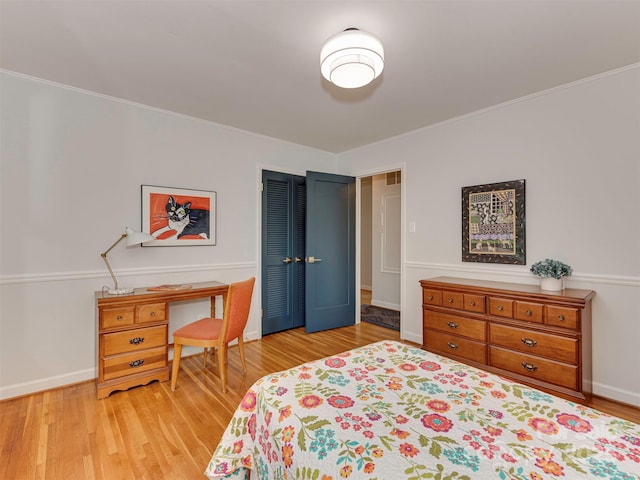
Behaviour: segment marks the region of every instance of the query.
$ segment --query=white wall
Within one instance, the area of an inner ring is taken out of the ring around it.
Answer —
[[[403,168],[403,194],[402,337],[421,342],[421,309],[418,279],[441,275],[536,283],[527,267],[461,263],[460,189],[464,186],[523,178],[527,180],[527,264],[546,257],[560,258],[575,267],[567,286],[594,289],[594,392],[640,406],[640,377],[635,370],[640,336],[639,319],[640,256],[638,252],[640,187],[640,66],[635,66],[382,142],[335,157],[327,153],[177,115],[5,73],[1,74],[0,162],[0,399],[95,377],[95,324],[93,292],[111,282],[100,256],[126,226],[140,226],[140,184],[147,184],[215,190],[218,194],[218,246],[212,247],[117,248],[109,256],[122,284],[132,286],[216,279],[232,281],[256,274],[259,231],[257,183],[261,166],[295,172],[312,170],[363,175]],[[172,330],[206,312],[204,302],[173,306],[170,312]],[[255,307],[247,331],[249,337],[259,337],[260,321]],[[416,222],[416,233],[408,233],[407,223]]]
[[[361,179],[360,196],[360,288],[372,290],[372,195],[372,177],[365,177]]]
[[[2,103],[0,123],[1,152],[0,259],[0,399],[96,377],[96,331],[94,292],[112,283],[100,255],[127,227],[140,228],[140,185],[145,184],[216,191],[218,203],[217,246],[127,248],[120,244],[108,256],[122,286],[140,286],[216,279],[229,282],[257,274],[259,239],[259,170],[263,166],[298,172],[309,170],[335,172],[335,155],[199,120],[120,101],[4,72],[0,83]],[[170,310],[170,331],[207,313],[208,301],[173,305]],[[255,338],[260,336],[259,299],[260,285],[258,281],[246,337]]]
[[[597,294],[593,304],[593,357],[594,393],[640,406],[640,376],[637,372],[640,340],[640,255],[638,250],[640,229],[640,64],[545,92],[339,155],[337,164],[341,170],[358,176],[384,167],[390,157],[405,164],[403,180],[405,190],[404,265],[402,284],[402,338],[421,342],[421,301],[418,280],[443,275],[536,284],[536,279],[527,269],[535,261],[549,257],[565,261],[575,269],[566,286],[595,290]],[[461,187],[511,180],[526,178],[526,241],[527,267],[461,262]],[[410,234],[406,225],[415,221],[417,231]]]
[[[372,269],[372,305],[398,310],[401,308],[400,275],[401,233],[400,229],[401,207],[401,184],[387,185],[386,174],[372,176]]]

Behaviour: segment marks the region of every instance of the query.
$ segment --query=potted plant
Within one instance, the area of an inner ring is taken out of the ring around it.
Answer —
[[[537,276],[540,277],[540,285],[542,290],[559,291],[564,288],[563,281],[563,277],[571,275],[572,269],[570,266],[557,260],[549,259],[544,259],[546,260],[536,262],[531,266],[530,271]]]

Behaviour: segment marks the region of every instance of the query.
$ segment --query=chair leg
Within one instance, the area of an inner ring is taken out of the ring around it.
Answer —
[[[226,345],[220,345],[218,348],[218,366],[220,374],[222,389],[222,393],[226,393],[226,379],[227,375],[226,352]]]
[[[244,372],[248,371],[247,370],[245,358],[244,344],[243,337],[241,334],[238,338],[238,346],[241,362],[243,369]]]
[[[171,384],[171,390],[175,392],[180,364],[182,348],[182,344],[174,344],[173,359],[172,369]]]
[[[203,368],[206,368],[207,364],[207,357],[208,349],[206,348],[204,348],[203,355]]]

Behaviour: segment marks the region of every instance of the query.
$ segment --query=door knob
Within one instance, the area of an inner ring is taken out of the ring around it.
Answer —
[[[315,256],[311,256],[307,257],[307,262],[310,263],[314,263],[321,262],[322,260],[322,259],[314,257]]]
[[[286,257],[283,261],[283,263],[288,264],[292,262],[292,259],[290,257]]]

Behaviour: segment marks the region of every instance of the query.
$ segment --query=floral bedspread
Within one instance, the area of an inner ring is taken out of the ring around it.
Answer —
[[[425,351],[393,341],[384,341],[263,377],[247,391],[204,473],[211,478],[292,479],[336,480],[343,478],[374,479],[493,479],[601,478],[621,480],[640,479],[640,425],[599,412]]]

